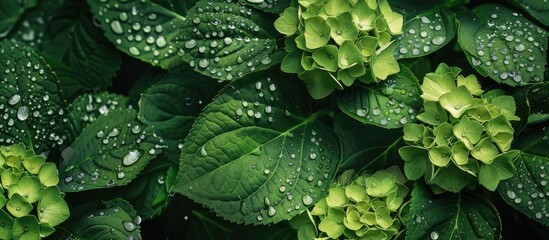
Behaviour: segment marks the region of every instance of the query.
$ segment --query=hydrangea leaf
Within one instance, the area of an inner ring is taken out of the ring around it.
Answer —
[[[414,181],[418,179],[424,175],[428,171],[429,161],[428,150],[422,148],[411,146],[407,146],[399,148],[399,153],[403,160],[405,161],[404,170],[406,177],[411,180]]]
[[[5,37],[16,24],[16,23],[27,7],[35,7],[30,4],[32,2],[37,3],[34,1],[21,1],[9,0],[4,2],[0,7],[0,38]]]
[[[177,49],[168,43],[173,41],[178,34],[176,29],[184,23],[185,19],[180,12],[166,7],[152,0],[136,1],[125,1],[119,0],[115,1],[87,0],[95,17],[99,22],[107,38],[121,51],[131,56],[154,65],[159,66],[165,69],[172,68],[180,65],[184,62],[178,55]]]
[[[60,91],[57,78],[43,59],[30,50],[19,45],[3,40],[0,44],[0,71],[3,76],[0,85],[0,103],[2,103],[5,118],[0,127],[0,138],[6,143],[14,143],[21,142],[32,148],[39,154],[55,146],[64,142],[65,138],[62,133],[66,127],[64,119],[65,113],[65,103]]]
[[[491,140],[490,138],[486,137],[478,142],[471,151],[471,155],[475,158],[481,161],[486,164],[490,164],[499,154],[498,148],[495,145]]]
[[[546,26],[549,26],[549,15],[547,14],[549,11],[549,7],[546,3],[546,2],[534,0],[514,0],[512,1],[518,4],[527,12],[533,17],[539,21]]]
[[[297,32],[299,25],[298,12],[297,8],[293,7],[289,7],[284,10],[284,11],[280,16],[274,23],[275,28],[280,32],[285,35],[290,36]]]
[[[18,217],[14,222],[12,229],[12,237],[15,239],[41,239],[40,236],[40,232],[39,225],[38,221],[36,217],[31,215],[26,216]]]
[[[417,119],[421,121],[430,125],[435,125],[433,126],[439,125],[445,122],[447,122],[448,118],[448,116],[446,112],[438,103],[434,102],[425,102],[424,105],[424,112],[423,112],[418,115],[417,114]]]
[[[58,187],[54,186],[52,187],[48,187],[43,190],[42,195],[39,201],[37,207],[38,211],[38,218],[41,223],[46,223],[52,226],[56,226],[65,221],[69,216],[69,208],[67,204],[63,199],[62,195]]]
[[[327,19],[327,22],[330,26],[330,36],[337,44],[341,46],[345,41],[354,41],[356,37],[357,37],[359,33],[357,28],[353,22],[353,18],[350,12],[346,12],[335,17],[331,17]],[[332,2],[338,2],[337,0]],[[344,5],[343,3],[338,5]]]
[[[300,213],[307,207],[324,197],[330,180],[334,176],[340,153],[338,141],[334,133],[317,120],[327,112],[323,111],[310,114],[304,100],[295,96],[304,96],[304,89],[293,79],[287,76],[263,72],[235,82],[222,90],[210,105],[204,109],[191,130],[188,137],[184,142],[179,175],[172,191],[184,194],[195,201],[212,209],[220,216],[230,221],[248,224],[268,224],[288,219]],[[296,176],[295,181],[284,182],[292,174]],[[288,165],[296,162],[301,164]],[[317,167],[322,164],[322,168]]]
[[[125,185],[135,178],[139,172],[143,170],[150,160],[162,152],[163,145],[150,126],[148,127],[136,121],[137,113],[132,109],[118,110],[111,110],[107,115],[101,116],[86,128],[72,144],[62,152],[63,159],[59,167],[60,177],[62,181],[58,184],[62,191],[71,192]]]
[[[383,82],[378,84],[360,85],[354,88],[347,88],[338,100],[338,107],[346,114],[361,122],[378,126],[385,128],[399,128],[410,122],[414,122],[416,114],[422,106],[419,96],[420,91],[417,78],[407,68],[403,67],[401,71],[396,75],[390,77]]]
[[[84,239],[102,239],[106,236],[115,239],[141,239],[141,231],[140,227],[141,219],[129,203],[122,199],[117,199],[106,201],[92,201],[81,204],[71,209],[71,214],[68,220],[61,225],[63,229],[69,232],[73,238]]]
[[[513,86],[523,86],[541,82],[544,78],[543,74],[547,62],[546,53],[548,32],[532,23],[524,17],[502,6],[493,4],[485,4],[477,7],[460,17],[458,40],[472,66],[483,76],[488,76],[497,82]]]
[[[306,71],[298,75],[300,79],[302,79],[305,83],[308,91],[311,96],[315,99],[319,99],[324,98],[331,94],[335,89],[341,88],[341,86],[328,72],[317,69],[310,71]]]
[[[549,192],[549,149],[547,146],[547,140],[549,137],[549,129],[547,122],[531,128],[518,138],[513,145],[513,149],[519,149],[520,153],[514,162],[516,169],[515,174],[510,178],[503,181],[497,188],[499,193],[505,201],[515,209],[523,214],[545,226],[549,226],[549,210],[547,207],[546,193]]]
[[[406,239],[430,239],[434,238],[443,239],[452,239],[456,238],[465,239],[499,239],[502,229],[500,219],[497,210],[486,198],[479,194],[465,190],[455,194],[454,193],[432,194],[428,187],[420,183],[416,183],[413,188],[409,214],[406,226],[407,229],[406,234]],[[475,219],[473,222],[469,219]]]
[[[462,114],[469,109],[475,106],[476,101],[468,90],[465,86],[460,86],[441,96],[439,100],[441,106],[451,114],[455,118],[460,118]]]
[[[336,46],[332,45],[327,45],[314,51],[312,55],[313,58],[318,65],[320,65],[321,69],[326,70],[330,72],[336,72],[338,68],[338,49]]]
[[[453,128],[454,135],[462,142],[463,142],[468,149],[472,150],[474,145],[479,141],[484,130],[483,125],[475,121],[470,120],[468,117],[462,117],[459,123],[455,124]]]
[[[304,34],[306,46],[309,49],[316,49],[325,46],[328,42],[330,38],[330,33],[331,29],[329,24],[322,17],[318,16],[314,16],[305,20],[304,23],[305,32]]]
[[[174,26],[181,26],[175,38],[171,41],[179,50],[172,48],[173,53],[178,55],[196,71],[207,76],[224,81],[235,80],[255,71],[266,69],[282,60],[284,54],[278,51],[275,40],[276,32],[272,22],[258,11],[232,1],[222,1],[212,2],[208,0],[201,0],[195,4],[181,23]],[[329,29],[326,37],[329,37]],[[166,45],[165,49],[170,49]]]
[[[521,151],[514,150],[502,154],[497,157],[489,164],[482,164],[479,171],[478,176],[479,183],[486,188],[491,191],[495,191],[501,181],[512,177],[515,172],[515,168],[512,162],[515,158]]]

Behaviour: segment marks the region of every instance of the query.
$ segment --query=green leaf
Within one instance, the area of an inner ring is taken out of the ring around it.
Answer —
[[[546,54],[548,33],[517,13],[498,5],[486,4],[477,7],[460,17],[458,40],[466,55],[475,69],[484,76],[488,76],[497,82],[513,86],[521,86],[542,82],[545,67],[547,63]]]
[[[168,69],[182,64],[182,60],[178,55],[177,49],[169,44],[173,41],[178,34],[176,29],[183,24],[186,19],[178,13],[157,3],[153,0],[135,1],[129,1],[117,0],[113,1],[91,0],[87,0],[95,17],[100,23],[106,37],[121,51],[129,55],[156,66]]]
[[[77,94],[89,89],[104,89],[112,85],[112,81],[120,67],[121,63],[121,58],[119,53],[111,43],[104,37],[102,37],[102,30],[94,25],[88,11],[88,6],[85,2],[79,1],[65,1],[65,3],[57,10],[53,19],[48,24],[43,36],[42,41],[38,49],[45,55],[48,64],[51,58],[58,59],[77,75],[70,78],[77,83],[66,86],[66,82],[62,82],[63,93],[72,99]],[[57,73],[57,64],[53,64],[52,69]]]
[[[360,172],[380,170],[395,165],[400,164],[401,160],[398,154],[398,148],[404,145],[402,138],[402,133],[400,129],[388,129],[380,128],[376,126],[362,123],[342,113],[337,113],[334,117],[334,127],[341,139],[343,148],[343,161],[339,167],[339,171],[350,169],[356,169]],[[375,137],[377,141],[363,141],[365,136],[371,137]]]
[[[399,128],[406,124],[415,120],[416,113],[418,113],[422,106],[419,95],[420,89],[417,79],[410,70],[402,66],[402,71],[398,74],[393,76],[382,82],[375,85],[359,85],[353,88],[347,88],[338,99],[338,107],[346,114],[366,124],[370,124],[386,128]]]
[[[204,75],[221,80],[235,80],[245,75],[258,70],[266,69],[282,60],[284,54],[277,51],[275,39],[276,33],[272,21],[264,17],[257,11],[242,5],[228,1],[221,1],[213,2],[209,0],[200,0],[188,13],[187,18],[175,26],[181,26],[175,39],[171,41],[178,49],[173,49],[174,54],[176,53],[196,71]]]
[[[530,129],[516,140],[513,148],[521,151],[514,163],[516,170],[515,174],[509,179],[503,181],[498,187],[498,191],[504,200],[515,209],[545,226],[549,226],[549,209],[547,209],[546,194],[549,190],[549,147],[548,149],[549,128],[546,123]]]
[[[306,71],[299,74],[298,77],[304,81],[308,91],[311,96],[315,99],[319,99],[324,98],[331,94],[334,90],[338,88],[342,88],[340,84],[333,77],[330,73],[319,69],[315,69],[311,71]]]
[[[412,6],[412,9],[408,8],[402,9],[397,8],[396,11],[401,13],[405,16],[405,20],[403,28],[402,35],[398,36],[396,41],[395,56],[396,59],[411,58],[421,57],[437,51],[443,47],[454,38],[456,30],[455,15],[444,8],[440,9],[432,4],[423,3]],[[433,9],[418,9],[416,8],[429,7]],[[416,6],[418,5],[426,5],[424,6]],[[413,9],[414,11],[409,11]]]
[[[5,38],[36,48],[40,45],[44,35],[45,30],[55,13],[65,1],[63,0],[52,0],[50,1],[30,1],[32,2],[36,2],[36,6],[28,9],[23,13],[11,31]]]
[[[292,35],[298,31],[299,23],[298,13],[298,9],[293,7],[288,7],[290,8],[285,9],[283,13],[280,16],[274,23],[275,28],[281,33],[287,36],[291,36]]]
[[[528,123],[543,122],[549,120],[549,104],[546,102],[549,97],[549,83],[545,83],[541,84],[537,84],[530,87],[527,93],[527,97],[531,114],[528,118]]]
[[[36,217],[31,215],[27,215],[29,216],[24,216],[17,218],[14,222],[12,230],[12,235],[13,239],[29,240],[34,239],[41,239],[40,236],[40,232],[39,225],[38,221]]]
[[[339,143],[333,132],[317,120],[328,112],[325,111],[310,114],[301,96],[307,95],[296,81],[287,76],[274,75],[272,72],[250,76],[244,80],[237,81],[222,90],[212,103],[205,108],[194,125],[184,143],[180,169],[173,191],[184,194],[199,203],[211,208],[220,216],[230,221],[248,224],[267,224],[291,218],[324,197],[327,186],[334,175],[340,156]]]
[[[90,93],[81,95],[70,104],[68,108],[68,117],[69,121],[68,138],[67,144],[73,143],[77,137],[81,134],[85,127],[89,126],[93,122],[99,117],[106,115],[111,111],[115,109],[121,109],[132,108],[129,103],[130,99],[124,96],[116,94],[113,94],[106,92],[92,94]]]
[[[266,12],[273,13],[281,13],[291,5],[292,1],[290,0],[239,0],[239,3],[254,7],[254,8],[259,9]]]
[[[331,30],[330,25],[322,17],[318,16],[313,17],[309,18],[304,21],[304,26],[305,30],[304,34],[306,47],[309,49],[316,49],[325,46],[328,42],[330,38],[330,34]]]
[[[1,211],[0,209],[0,238],[5,239],[11,239],[12,237],[12,228],[14,221],[10,215],[2,209]]]
[[[153,131],[153,127],[147,127],[136,121],[137,113],[133,110],[112,110],[106,115],[100,117],[82,131],[76,140],[62,152],[63,160],[59,168],[59,175],[62,180],[59,185],[63,192],[71,192],[125,185],[135,178],[140,171],[144,169],[148,162],[161,152],[163,147],[160,140]]]
[[[71,216],[62,226],[65,230],[71,233],[73,238],[82,239],[131,239],[141,239],[140,228],[141,219],[127,202],[121,199],[106,201],[94,201],[79,205],[71,210]]]
[[[41,223],[46,223],[53,227],[58,225],[66,220],[69,216],[69,208],[67,204],[63,199],[63,196],[58,187],[54,186],[52,187],[48,187],[43,190],[41,198],[37,205],[37,209],[38,217]]]
[[[548,13],[549,11],[549,7],[546,2],[535,0],[514,0],[512,1],[518,4],[527,12],[533,17],[539,21],[546,26],[548,26],[549,24],[549,17]]]
[[[64,110],[65,104],[60,91],[56,76],[42,58],[31,51],[19,45],[3,40],[0,44],[0,74],[4,74],[0,86],[0,102],[4,107],[5,117],[0,129],[0,137],[8,143],[21,142],[32,148],[38,153],[44,152],[54,146],[63,143],[64,137],[61,133],[65,130]]]
[[[416,183],[412,192],[412,197],[409,215],[406,226],[406,239],[452,239],[456,238],[461,239],[499,239],[501,231],[501,222],[496,208],[483,196],[473,192],[466,191],[462,191],[456,194],[449,193],[439,194],[432,194],[427,186],[419,183]]]
[[[154,127],[160,137],[165,141],[167,148],[164,152],[168,158],[177,164],[181,152],[180,145],[182,141],[187,135],[195,120],[206,104],[209,103],[214,96],[221,88],[220,84],[214,81],[194,72],[188,67],[184,66],[175,71],[163,75],[159,77],[159,81],[142,93],[139,103],[139,119],[144,123]]]
[[[4,37],[8,34],[19,18],[25,10],[25,6],[24,6],[22,1],[11,0],[7,0],[2,3],[0,7],[0,39]]]

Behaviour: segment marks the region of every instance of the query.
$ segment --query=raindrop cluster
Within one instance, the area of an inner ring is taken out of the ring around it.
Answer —
[[[178,47],[177,53],[190,67],[203,74],[222,81],[234,80],[254,71],[267,68],[273,64],[272,54],[276,49],[274,38],[268,31],[270,23],[263,21],[261,16],[253,9],[233,2],[229,0],[213,2],[204,0],[199,2],[187,13],[187,19],[183,21],[178,35],[174,40],[174,45]]]
[[[445,19],[447,12],[441,11],[418,16],[408,22],[404,26],[403,33],[397,39],[397,47],[394,53],[396,59],[418,57],[426,55],[439,49],[451,39],[455,30],[452,22],[445,21]],[[449,32],[451,37],[447,37]]]

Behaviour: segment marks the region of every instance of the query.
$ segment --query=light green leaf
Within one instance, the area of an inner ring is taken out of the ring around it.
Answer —
[[[229,1],[220,1],[213,3],[208,0],[201,0],[189,11],[186,19],[181,23],[181,27],[175,39],[171,41],[180,50],[172,49],[196,71],[204,75],[221,80],[235,80],[255,71],[265,69],[280,62],[285,54],[277,51],[275,39],[276,33],[272,21],[264,17],[257,11],[248,7]]]
[[[396,11],[401,13],[406,17],[401,35],[397,37],[395,52],[395,56],[397,59],[421,57],[437,51],[443,47],[454,38],[456,30],[455,15],[444,8],[440,9],[433,4],[425,3],[420,4],[416,4],[411,8],[432,8],[430,9],[420,9],[413,11],[408,7],[401,9],[397,8]],[[426,5],[424,6],[417,6],[419,5]]]
[[[62,195],[58,187],[54,186],[52,187],[48,187],[43,190],[41,198],[37,206],[38,211],[37,212],[40,223],[46,223],[53,227],[58,225],[66,220],[69,216],[69,208],[67,204],[63,199]]]
[[[354,8],[353,7],[351,11],[355,25],[362,31],[369,31],[373,29],[374,29],[375,23],[377,16],[376,12],[374,9],[370,8],[366,2],[367,1],[358,1]]]
[[[359,186],[354,184],[351,184],[345,187],[345,194],[349,200],[350,200],[357,203],[364,201],[368,196],[364,187],[363,186]]]
[[[324,98],[331,94],[335,89],[342,88],[342,87],[328,72],[318,69],[310,71],[305,71],[297,76],[304,81],[308,91],[311,96],[315,99],[319,99]]]
[[[549,148],[547,144],[549,136],[549,128],[547,123],[529,129],[526,133],[516,139],[513,148],[521,151],[514,163],[516,170],[515,175],[499,184],[498,191],[504,200],[515,209],[545,226],[549,226],[549,221],[546,194],[549,190]]]
[[[104,239],[108,238],[119,239],[141,239],[140,227],[141,219],[127,202],[121,199],[106,201],[93,201],[79,205],[71,209],[71,215],[67,221],[62,224],[63,229],[71,233],[73,238],[84,239]]]
[[[105,35],[119,50],[148,63],[159,66],[166,69],[175,67],[183,63],[181,59],[178,55],[178,50],[169,44],[178,35],[177,28],[183,24],[186,18],[180,15],[180,13],[159,4],[152,0],[136,1],[127,1],[117,0],[113,1],[91,0],[87,0],[95,17],[101,23],[101,28],[105,31]]]
[[[347,88],[338,100],[338,107],[346,114],[366,124],[371,124],[385,128],[399,128],[408,123],[414,121],[416,114],[422,106],[419,96],[420,91],[418,81],[410,70],[404,67],[399,74],[389,77],[387,80],[375,85],[362,85],[352,88]]]
[[[334,175],[340,154],[338,141],[334,133],[317,119],[328,112],[323,111],[311,114],[302,98],[298,97],[307,95],[295,80],[269,71],[235,82],[222,90],[212,103],[207,106],[197,120],[183,146],[180,169],[173,191],[184,194],[199,203],[211,208],[220,216],[230,221],[248,224],[265,224],[282,221],[298,214],[304,209],[324,197],[327,186]],[[291,175],[296,176],[295,180],[285,181]]]
[[[501,181],[512,177],[515,172],[515,168],[513,164],[513,161],[520,151],[514,150],[502,154],[495,158],[491,164],[481,164],[478,176],[479,183],[489,190],[491,191],[495,191]]]
[[[65,114],[64,110],[65,104],[61,94],[56,76],[42,58],[31,51],[19,45],[5,41],[0,41],[0,74],[2,74],[0,88],[0,102],[4,107],[5,116],[0,131],[0,137],[7,143],[21,142],[32,148],[38,153],[44,152],[58,144],[62,144],[65,137],[61,134],[66,128],[64,118]]]
[[[15,25],[19,18],[25,10],[25,6],[22,1],[10,0],[5,0],[0,6],[0,39],[6,36],[10,31],[14,25]]]
[[[420,183],[416,183],[412,192],[412,197],[409,215],[406,226],[406,239],[430,239],[434,238],[443,239],[499,239],[501,231],[501,222],[496,208],[483,196],[473,192],[466,191],[462,191],[456,194],[449,193],[439,194],[432,194],[428,187]]]
[[[441,106],[451,114],[455,118],[460,118],[462,114],[469,109],[475,106],[476,101],[468,90],[465,86],[460,86],[441,96],[439,100]]]
[[[289,7],[284,10],[284,11],[280,16],[274,23],[275,28],[281,33],[285,35],[290,36],[294,34],[298,29],[299,25],[298,13],[298,9],[293,7]]]
[[[63,192],[71,192],[125,185],[135,178],[139,172],[143,170],[150,160],[162,151],[163,146],[160,140],[153,131],[153,127],[148,127],[136,121],[137,113],[133,110],[112,110],[106,116],[101,116],[82,131],[78,138],[67,148],[62,152],[63,160],[59,167],[59,173],[62,180],[59,185]]]
[[[67,145],[73,143],[83,130],[98,118],[98,117],[106,115],[111,111],[115,109],[121,109],[132,108],[129,98],[121,95],[104,92],[91,94],[91,93],[81,95],[68,106],[68,116],[69,124]]]
[[[477,7],[460,17],[458,40],[466,55],[475,69],[484,76],[488,76],[497,82],[513,86],[522,86],[542,82],[544,70],[547,63],[546,54],[548,33],[522,16],[502,6],[491,4],[486,4]]]

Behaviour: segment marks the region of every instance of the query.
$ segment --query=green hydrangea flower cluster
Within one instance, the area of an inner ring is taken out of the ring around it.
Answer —
[[[311,95],[315,98],[319,99],[327,96],[336,89],[343,89],[343,85],[350,87],[357,78],[366,82],[376,82],[386,79],[388,75],[398,73],[400,69],[393,55],[396,45],[391,45],[393,36],[402,34],[403,16],[393,11],[386,0],[298,0],[298,7],[288,7],[275,22],[276,29],[286,36],[286,51],[289,52],[282,62],[282,70],[289,73],[297,73],[301,79],[305,81]]]
[[[514,170],[513,160],[517,155],[519,151],[510,151],[514,130],[510,122],[520,120],[515,114],[516,108],[514,98],[495,91],[484,93],[475,76],[471,75],[465,77],[459,74],[461,69],[440,64],[434,73],[427,73],[421,87],[423,92],[421,96],[424,100],[424,112],[416,116],[421,124],[409,124],[404,127],[404,140],[409,145],[399,149],[400,155],[405,162],[405,173],[408,179],[416,180],[425,175],[426,182],[452,192],[457,192],[473,182],[477,177],[479,183],[491,191],[495,190],[500,181],[512,177]]]
[[[0,235],[0,239],[39,239],[47,236],[51,234],[55,231],[54,226],[58,225],[64,221],[69,217],[69,209],[67,203],[63,200],[64,195],[57,186],[59,179],[56,165],[50,162],[46,162],[44,157],[36,154],[31,150],[27,150],[23,144],[15,144],[15,145],[0,147],[0,193]]]
[[[409,190],[404,184],[406,179],[397,167],[392,167],[388,169],[378,171],[373,174],[368,174],[362,175],[351,181],[350,180],[355,173],[351,170],[343,173],[337,184],[332,185],[328,193],[327,197],[316,203],[311,213],[311,215],[320,217],[320,222],[318,228],[321,232],[319,237],[327,237],[336,239],[343,235],[347,238],[352,239],[390,239],[398,234],[403,222],[398,216],[399,211],[403,205],[404,199],[407,195]]]

